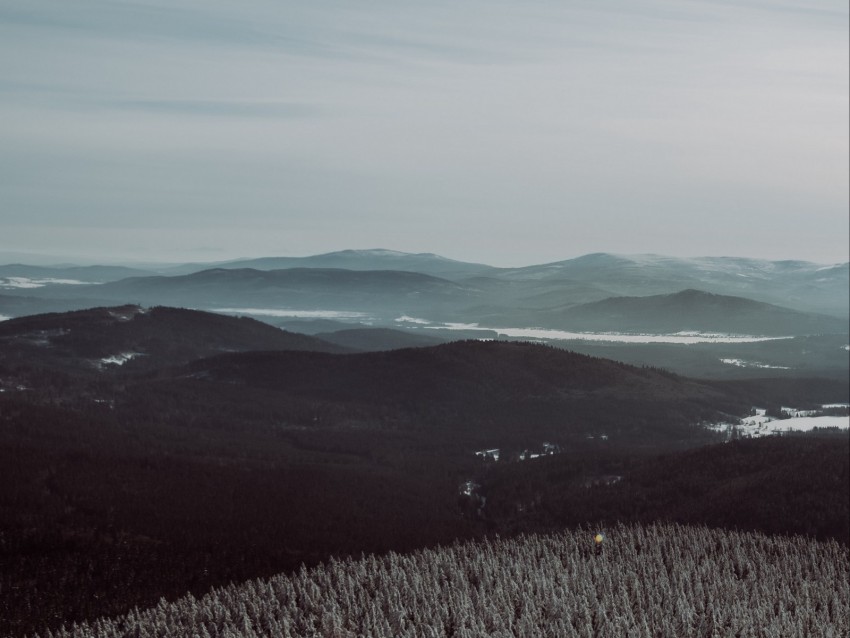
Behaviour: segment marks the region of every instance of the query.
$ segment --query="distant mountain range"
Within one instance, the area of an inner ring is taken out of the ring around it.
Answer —
[[[42,295],[60,296],[71,299],[78,296],[93,297],[108,303],[124,302],[154,305],[192,306],[209,309],[241,307],[273,309],[344,310],[385,315],[394,316],[398,312],[415,312],[428,308],[457,307],[475,293],[466,286],[430,275],[405,271],[364,271],[316,268],[298,268],[268,271],[253,269],[222,269],[218,268],[186,275],[135,277],[98,285],[52,286],[28,291],[31,296]]]
[[[338,347],[361,351],[416,347],[465,338],[500,339],[499,330],[510,332],[514,339],[536,339],[632,363],[663,367],[699,377],[792,376],[806,373],[842,380],[850,375],[848,356],[848,264],[824,265],[795,261],[769,261],[726,257],[685,259],[651,255],[628,256],[599,253],[559,262],[515,268],[501,268],[452,260],[431,254],[411,254],[385,250],[351,250],[308,257],[273,257],[213,264],[166,265],[148,270],[108,266],[0,266],[0,320],[39,313],[121,305],[186,307],[257,319],[292,332],[323,336]],[[800,338],[759,344],[675,346],[582,342],[580,333],[619,333],[668,335],[682,332]],[[311,349],[326,350],[330,343]]]
[[[186,275],[208,270],[275,270],[301,268],[414,272],[441,278],[481,291],[483,305],[491,296],[536,307],[586,303],[616,296],[644,296],[673,293],[686,289],[696,289],[717,294],[746,297],[803,311],[846,317],[850,314],[850,263],[827,265],[798,261],[771,261],[734,257],[677,258],[657,255],[620,255],[597,253],[558,262],[513,268],[503,268],[448,259],[429,253],[413,254],[381,249],[371,250],[348,250],[307,257],[275,257],[141,269],[129,269],[109,266],[85,267],[71,266],[51,267],[14,265],[0,266],[0,289],[20,289],[26,282],[9,281],[10,278],[61,279],[101,283],[131,276],[160,275]],[[60,285],[43,281],[42,286],[52,289]]]
[[[850,315],[848,285],[850,281],[850,263],[825,265],[799,261],[769,261],[735,257],[678,258],[655,255],[618,255],[598,253],[560,262],[499,271],[500,278],[543,281],[554,279],[567,279],[600,287],[610,292],[609,296],[643,296],[668,293],[691,288],[719,294],[742,296],[809,312],[818,312],[845,317]]]
[[[216,268],[233,269],[241,269],[274,270],[296,268],[310,268],[358,270],[385,270],[417,272],[450,279],[455,279],[483,274],[497,269],[488,265],[453,260],[430,253],[415,254],[383,249],[371,250],[347,250],[306,257],[270,257],[229,261],[214,264]],[[170,269],[163,274],[188,274],[209,268],[211,264],[188,264]]]
[[[325,310],[346,311],[386,323],[401,315],[421,315],[429,321],[478,322],[486,326],[542,326],[568,330],[594,331],[653,332],[696,330],[765,335],[791,335],[846,331],[846,322],[817,313],[797,311],[744,298],[691,289],[658,295],[598,298],[605,294],[602,288],[553,278],[521,280],[478,277],[456,281],[412,271],[297,268],[265,271],[251,268],[230,269],[216,268],[187,275],[132,277],[101,284],[74,284],[48,283],[15,289],[14,299],[0,297],[0,312],[11,313],[25,305],[22,300],[33,299],[32,306],[57,306],[62,298],[78,307],[80,299],[114,303],[163,304],[211,309],[242,308],[273,310]],[[648,287],[663,287],[661,281],[649,279]],[[576,303],[589,296],[595,298],[590,302]]]

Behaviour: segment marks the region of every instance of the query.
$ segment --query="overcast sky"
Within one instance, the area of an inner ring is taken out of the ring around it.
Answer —
[[[846,0],[463,0],[290,2],[279,0],[0,0],[0,252],[47,253],[90,260],[216,260],[243,256],[312,254],[347,248],[381,247],[504,265],[542,263],[594,252],[730,255],[833,262],[848,261],[848,94],[848,5]]]

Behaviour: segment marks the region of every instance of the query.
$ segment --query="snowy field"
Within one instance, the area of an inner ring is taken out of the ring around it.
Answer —
[[[740,424],[724,423],[707,424],[708,429],[731,434],[734,428],[740,436],[757,437],[768,436],[792,431],[799,432],[808,432],[818,428],[836,428],[844,430],[850,430],[850,416],[810,416],[811,411],[803,411],[782,407],[783,412],[796,415],[786,419],[777,419],[766,415],[764,409],[756,409],[756,414],[743,418]],[[845,404],[826,404],[821,407],[825,409],[839,407],[844,407]]]
[[[778,366],[760,363],[761,362],[752,362],[739,359],[721,358],[720,361],[725,364],[732,365],[737,367],[748,368],[771,369],[791,369],[787,366]]]
[[[110,356],[100,359],[100,364],[122,365],[127,362],[141,355],[142,353],[131,352],[128,352]]]
[[[0,321],[5,321],[11,319],[11,317],[4,315],[0,315]]]
[[[850,429],[850,416],[802,416],[800,417],[793,417],[789,419],[777,420],[769,422],[768,426],[771,430],[776,432],[799,431],[805,432],[810,431],[816,428],[829,428]]]

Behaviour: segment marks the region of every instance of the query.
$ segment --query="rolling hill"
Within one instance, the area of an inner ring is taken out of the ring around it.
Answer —
[[[745,297],[798,310],[847,318],[850,313],[850,264],[819,264],[796,261],[771,261],[734,257],[677,258],[657,255],[621,255],[598,253],[552,263],[509,268],[503,268],[454,260],[427,253],[415,254],[380,249],[376,250],[348,250],[306,257],[269,257],[214,263],[150,266],[145,270],[106,266],[73,266],[35,267],[20,265],[0,266],[0,280],[7,276],[41,278],[44,289],[14,287],[28,295],[43,295],[62,290],[62,299],[84,292],[69,290],[72,286],[49,283],[49,279],[104,283],[123,278],[153,274],[183,276],[210,270],[322,270],[387,271],[417,273],[447,280],[482,293],[477,303],[501,307],[501,312],[512,306],[535,308],[555,307],[596,301],[609,297],[671,294],[684,289],[698,289],[721,295]],[[172,300],[138,300],[148,303],[177,303]]]
[[[488,276],[512,280],[541,282],[552,279],[566,279],[596,286],[616,295],[643,296],[664,294],[694,288],[722,295],[741,296],[764,302],[790,307],[800,311],[827,314],[845,318],[850,314],[850,263],[825,265],[798,261],[772,261],[733,257],[678,258],[659,255],[622,255],[595,253],[564,261],[511,269],[502,269]]]
[[[590,511],[583,481],[622,468],[661,468],[671,489],[654,493],[633,470],[627,491],[608,499],[610,516],[630,516],[641,494],[662,495],[670,512],[687,512],[706,483],[697,456],[640,465],[640,460],[718,440],[721,435],[699,428],[698,421],[739,416],[764,400],[846,402],[847,384],[797,380],[744,385],[700,381],[527,343],[473,341],[371,353],[339,354],[314,350],[340,348],[302,335],[290,335],[259,322],[187,310],[122,306],[0,322],[0,575],[0,634],[22,635],[78,620],[118,614],[190,593],[198,597],[213,588],[364,552],[402,551],[545,524],[566,512]],[[846,454],[814,453],[821,480],[794,470],[799,441],[787,439],[791,447],[778,451],[764,447],[725,460],[735,507],[726,507],[722,524],[735,525],[748,519],[729,517],[734,511],[782,512],[791,503],[798,514],[840,513],[841,490],[822,489],[822,498],[789,499],[785,496],[840,479]],[[520,452],[547,441],[561,452],[552,458],[519,462]],[[460,487],[473,479],[487,489],[489,511],[470,501]],[[541,488],[547,482],[586,499],[567,502]],[[529,493],[554,514],[548,520],[524,498]],[[778,516],[787,530],[808,532],[788,516]],[[475,452],[500,447],[497,465]],[[120,365],[102,359],[144,351]],[[558,462],[555,476],[532,471]],[[760,479],[783,482],[780,489],[767,489]]]
[[[316,337],[332,343],[355,350],[364,351],[378,351],[408,348],[433,346],[451,340],[442,336],[417,334],[400,330],[381,328],[359,328],[355,329],[338,330],[331,332],[321,332],[315,333]]]
[[[161,379],[147,388],[151,393],[160,385],[170,390],[202,380],[223,414],[236,410],[240,390],[263,393],[265,403],[278,406],[279,419],[291,423],[320,422],[323,428],[410,432],[440,446],[519,447],[538,440],[582,441],[586,436],[606,432],[616,445],[676,445],[705,440],[705,432],[689,425],[724,411],[732,413],[746,408],[742,400],[727,401],[728,395],[711,386],[656,370],[642,369],[529,343],[468,341],[429,347],[337,356],[319,353],[295,352],[233,353],[200,360],[161,374]]]
[[[17,365],[59,367],[65,369],[100,370],[125,365],[129,368],[151,368],[177,364],[223,352],[254,350],[306,350],[326,352],[345,352],[345,348],[304,335],[286,332],[253,319],[229,317],[205,312],[165,307],[144,308],[130,305],[126,306],[96,308],[71,312],[27,316],[0,322],[0,365],[7,366]]]
[[[84,296],[113,302],[158,305],[192,306],[210,309],[220,307],[275,308],[344,310],[364,312],[385,312],[389,315],[427,308],[455,307],[459,302],[463,303],[476,292],[470,288],[438,277],[405,271],[360,271],[337,269],[293,269],[266,271],[253,269],[223,269],[219,268],[186,275],[130,278],[94,286],[77,286],[49,291],[51,295]],[[43,293],[34,289],[29,294],[36,296]]]
[[[367,250],[345,250],[323,254],[303,257],[269,257],[229,261],[215,264],[189,264],[171,269],[168,274],[187,274],[212,267],[231,269],[244,269],[271,270],[301,268],[342,269],[362,271],[375,270],[386,270],[416,272],[444,278],[453,279],[483,274],[493,270],[491,266],[454,260],[430,253],[421,253],[415,254],[383,249],[369,249]]]
[[[542,311],[538,315],[548,327],[568,327],[573,330],[657,333],[671,333],[690,331],[779,336],[821,334],[845,334],[848,329],[846,321],[838,318],[801,312],[744,298],[713,294],[698,290],[689,289],[672,294],[637,297],[617,297],[586,304],[559,309]]]

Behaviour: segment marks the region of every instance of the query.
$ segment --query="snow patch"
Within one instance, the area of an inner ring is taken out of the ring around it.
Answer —
[[[12,317],[4,315],[0,315],[0,321],[5,321],[11,319]]]
[[[145,314],[146,310],[137,307],[129,310],[125,312],[120,312],[110,311],[109,314],[111,317],[119,321],[124,322],[132,320],[136,315],[141,314]]]
[[[720,360],[722,363],[744,368],[776,369],[782,369],[786,370],[791,368],[787,366],[779,366],[764,364],[757,362],[751,362],[739,359],[735,359],[721,358]]]
[[[420,325],[427,325],[431,323],[430,321],[424,319],[413,317],[406,315],[402,315],[402,316],[395,318],[394,321],[400,323],[408,323]]]
[[[466,496],[472,496],[481,486],[477,483],[472,480],[466,480],[460,487],[460,493]]]
[[[116,365],[121,365],[141,355],[143,353],[131,352],[125,352],[127,353],[122,353],[103,358],[99,360],[101,364],[105,365],[109,364]]]

